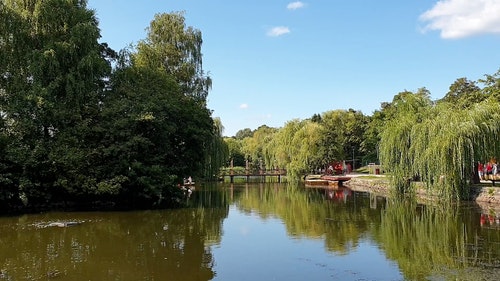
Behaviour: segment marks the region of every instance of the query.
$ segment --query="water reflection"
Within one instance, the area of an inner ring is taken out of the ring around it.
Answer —
[[[0,260],[1,280],[44,280],[57,277],[63,280],[155,280],[159,279],[178,280],[210,280],[214,275],[212,270],[213,262],[209,247],[219,241],[222,221],[227,215],[227,209],[205,209],[198,208],[163,212],[91,213],[54,213],[38,215],[28,215],[15,218],[2,218],[0,230]],[[55,221],[69,221],[83,221],[81,225],[70,227],[48,227],[40,228],[39,225]]]
[[[446,279],[469,280],[496,280],[500,274],[500,231],[493,229],[483,229],[478,223],[480,215],[475,207],[470,205],[459,208],[455,207],[445,207],[418,206],[410,201],[401,203],[395,203],[385,209],[382,215],[382,222],[374,231],[378,240],[389,258],[396,260],[407,278],[414,280],[423,280],[429,276],[439,276]]]
[[[95,213],[51,213],[0,218],[0,280],[181,280],[228,280],[226,276],[238,276],[238,280],[260,280],[267,265],[258,262],[266,257],[274,259],[271,270],[276,276],[287,276],[287,280],[322,279],[349,280],[472,280],[495,280],[500,274],[500,232],[495,220],[481,214],[474,205],[456,207],[422,206],[412,202],[394,203],[379,196],[355,192],[346,188],[306,188],[302,186],[273,183],[213,184],[200,187],[187,199],[188,208],[177,210]],[[250,219],[261,222],[253,226],[263,233],[263,238],[241,240],[231,230],[237,222]],[[234,266],[235,259],[232,255],[243,257],[246,265],[256,267],[242,275],[242,266]],[[74,221],[82,224],[70,227],[58,227],[52,222]],[[322,249],[315,251],[311,243],[322,243]],[[277,233],[283,228],[283,236]]]

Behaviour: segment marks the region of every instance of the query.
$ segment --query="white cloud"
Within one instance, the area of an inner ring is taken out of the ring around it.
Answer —
[[[273,37],[277,37],[285,34],[290,33],[290,31],[288,27],[282,26],[277,26],[279,27],[274,27],[269,30],[268,29],[267,35]]]
[[[247,109],[248,108],[248,104],[244,103],[240,105],[239,108],[242,109]]]
[[[297,9],[302,8],[306,5],[304,3],[300,1],[295,1],[297,2],[292,2],[287,5],[287,9],[291,10],[295,10]]]
[[[422,31],[435,30],[439,30],[442,38],[451,39],[462,38],[479,34],[492,33],[500,33],[500,0],[439,0],[433,8],[420,15],[420,20],[427,23]]]

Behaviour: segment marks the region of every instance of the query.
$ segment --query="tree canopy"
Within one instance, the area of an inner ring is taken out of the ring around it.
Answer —
[[[201,32],[191,27],[186,27],[182,13],[157,14],[151,24],[147,38],[139,43],[136,50],[124,49],[118,55],[104,43],[99,43],[100,32],[94,12],[86,7],[86,1],[68,0],[0,1],[0,204],[5,209],[26,207],[37,208],[55,205],[83,205],[96,202],[109,202],[124,207],[173,206],[179,193],[176,185],[184,176],[212,176],[224,160],[226,148],[222,140],[222,124],[214,120],[205,102],[211,81],[202,71]]]
[[[419,93],[404,93],[405,99],[398,104],[399,108],[394,118],[388,121],[381,134],[380,148],[381,152],[381,161],[386,169],[393,174],[393,182],[399,193],[411,192],[410,179],[418,178],[425,182],[427,186],[448,199],[464,199],[468,197],[471,183],[477,170],[474,164],[478,161],[483,162],[496,157],[500,146],[499,132],[500,103],[492,97],[459,109],[455,104],[446,102],[435,104],[431,102],[427,95]]]

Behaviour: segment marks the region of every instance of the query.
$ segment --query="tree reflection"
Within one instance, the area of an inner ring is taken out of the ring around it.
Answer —
[[[246,186],[239,196],[234,196],[235,203],[242,211],[257,213],[263,218],[270,217],[279,217],[285,224],[289,235],[295,237],[305,237],[313,239],[324,239],[326,249],[341,255],[348,254],[358,247],[361,240],[369,238],[376,241],[389,258],[397,262],[402,272],[408,280],[424,280],[432,276],[442,277],[455,279],[458,273],[465,280],[495,280],[494,276],[498,276],[500,265],[500,233],[499,229],[480,227],[481,216],[473,207],[453,206],[445,208],[441,206],[425,206],[409,201],[387,204],[385,198],[361,193],[349,193],[341,188],[333,189],[315,189],[275,184],[261,184],[258,188]]]
[[[430,276],[440,276],[453,279],[460,275],[461,280],[495,280],[490,278],[494,276],[498,277],[500,265],[500,248],[497,243],[500,239],[500,232],[492,229],[480,229],[479,224],[479,214],[472,208],[443,207],[418,205],[413,202],[406,201],[402,202],[395,202],[385,209],[382,215],[382,222],[374,232],[378,240],[389,258],[397,261],[402,271],[409,280],[422,280]]]
[[[56,213],[8,218],[1,218],[0,235],[0,280],[45,280],[50,278],[63,277],[67,280],[210,280],[214,277],[213,266],[214,261],[209,246],[220,242],[222,221],[228,214],[228,208],[188,208],[177,210],[116,213]],[[81,221],[81,225],[63,228],[55,227],[47,227],[48,222],[66,220]]]
[[[299,186],[274,184],[268,184],[270,188],[262,188],[262,183],[260,188],[252,188],[246,187],[244,194],[240,198],[236,199],[238,207],[247,212],[254,210],[262,217],[276,216],[284,220],[288,234],[295,237],[324,238],[328,250],[344,255],[357,246],[361,237],[369,230],[369,226],[375,221],[380,220],[379,210],[360,206],[369,206],[369,197],[363,196],[356,198],[353,192],[344,188],[340,189],[304,188]],[[335,199],[335,194],[342,194],[338,195]]]
[[[107,213],[53,213],[5,218],[0,218],[0,280],[43,280],[59,277],[64,280],[208,280],[215,278],[214,261],[211,248],[221,244],[222,224],[228,215],[230,206],[234,206],[243,212],[257,215],[264,219],[277,218],[283,221],[289,236],[324,241],[324,248],[338,256],[350,254],[367,240],[374,243],[390,259],[396,262],[407,280],[446,280],[450,279],[469,280],[494,280],[500,274],[500,231],[481,219],[481,214],[472,206],[449,207],[422,205],[410,201],[398,202],[388,201],[384,198],[339,188],[335,189],[307,188],[300,186],[271,183],[205,186],[196,190],[187,201],[188,208],[175,210]],[[46,227],[48,223],[55,221],[79,221],[81,225],[66,228]]]

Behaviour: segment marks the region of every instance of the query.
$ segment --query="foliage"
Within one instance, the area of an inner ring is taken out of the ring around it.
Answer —
[[[238,139],[232,137],[230,138],[224,138],[224,140],[228,148],[228,157],[227,161],[226,166],[230,166],[230,161],[233,161],[233,166],[236,166],[245,167],[246,163],[244,154],[242,152],[242,141]]]
[[[363,135],[369,119],[364,116],[361,112],[350,109],[349,111],[341,110],[328,111],[322,114],[320,125],[322,125],[322,136],[320,148],[320,154],[323,160],[323,166],[333,161],[338,161],[352,159],[359,155],[361,150],[361,144],[363,139]],[[353,166],[356,166],[356,158],[353,164]]]
[[[245,138],[249,137],[253,137],[253,133],[254,133],[250,128],[247,128],[240,130],[236,133],[235,138],[239,140],[243,140]]]
[[[472,181],[475,171],[474,166],[475,161],[482,161],[498,155],[500,126],[498,122],[500,111],[500,104],[495,100],[491,99],[460,109],[446,102],[434,106],[426,94],[421,92],[413,93],[404,92],[398,97],[397,108],[393,119],[389,120],[381,135],[381,159],[384,167],[394,175],[393,182],[398,193],[410,192],[410,179],[418,178],[426,182],[428,187],[443,195],[443,199],[468,199],[469,185]]]
[[[223,128],[221,120],[218,118],[214,118],[213,134],[208,145],[208,149],[206,149],[205,162],[203,169],[204,171],[204,178],[207,180],[216,180],[220,168],[226,165],[229,155],[229,151],[228,146],[225,141],[223,137]]]
[[[303,121],[293,120],[286,123],[284,127],[280,129],[266,145],[264,151],[267,165],[287,168],[287,175],[292,179],[298,179],[300,176],[310,172],[316,167],[319,161],[319,153],[320,125],[308,120]]]
[[[431,101],[427,92],[423,92],[413,93],[406,91],[395,96],[391,105],[391,113],[393,117],[387,121],[387,123],[381,134],[380,151],[381,162],[387,171],[393,174],[393,183],[398,193],[406,193],[410,191],[409,179],[414,177],[412,168],[415,161],[410,153],[411,147],[414,143],[412,137],[412,130],[415,125],[421,122],[426,116],[427,112],[431,105]]]
[[[317,116],[311,119],[301,120],[296,119],[287,122],[283,128],[273,129],[263,125],[250,136],[243,139],[242,151],[247,159],[265,162],[266,167],[278,167],[287,169],[287,175],[292,179],[298,179],[308,173],[313,173],[333,161],[344,160],[349,160],[361,154],[362,149],[361,145],[365,129],[370,120],[360,112],[351,109],[347,111],[343,110],[338,110],[326,112],[321,116]]]
[[[265,157],[263,151],[266,144],[270,142],[274,134],[278,131],[276,128],[272,128],[265,125],[263,125],[253,132],[253,136],[243,139],[242,151],[245,155],[245,158],[249,160],[255,167],[259,167],[262,165],[266,165],[270,168],[270,164]]]
[[[139,67],[124,67],[116,70],[112,78],[111,91],[105,95],[101,126],[95,133],[100,136],[100,158],[102,177],[122,177],[127,180],[121,184],[123,196],[131,196],[136,198],[143,198],[147,201],[157,201],[167,196],[170,187],[175,185],[183,175],[201,176],[200,172],[204,167],[205,147],[212,136],[213,123],[208,110],[203,110],[196,102],[182,94],[174,80],[163,71]]]
[[[211,78],[207,76],[202,68],[202,55],[201,51],[202,41],[202,35],[200,31],[191,27],[186,27],[183,12],[175,12],[173,13],[166,13],[156,14],[148,29],[147,38],[139,42],[137,46],[138,51],[134,56],[134,61],[138,66],[152,68],[160,68],[170,75],[174,77],[179,84],[183,93],[199,102],[204,104],[212,83]]]
[[[458,78],[449,88],[449,92],[438,102],[445,102],[449,103],[449,105],[459,109],[468,108],[481,101],[487,98],[481,93],[480,88],[476,85],[477,83],[469,80],[465,78]]]
[[[205,102],[211,81],[201,69],[201,33],[190,27],[185,29],[183,15],[178,13],[157,15],[151,24],[148,38],[140,43],[136,52],[123,50],[112,73],[111,63],[118,57],[105,43],[99,44],[100,33],[94,12],[86,8],[86,1],[70,0],[0,1],[0,173],[1,177],[0,204],[9,208],[26,204],[31,207],[42,207],[52,204],[85,204],[98,201],[119,203],[128,207],[165,206],[175,204],[178,191],[175,185],[185,175],[212,177],[226,158],[227,150],[222,140],[222,125],[219,120],[213,120]]]
[[[0,41],[6,43],[0,45],[2,77],[0,87],[4,93],[0,109],[6,122],[5,131],[10,142],[5,149],[7,161],[11,167],[17,167],[17,174],[11,178],[19,188],[20,196],[25,197],[33,204],[61,200],[69,194],[82,195],[86,192],[82,190],[89,184],[89,178],[82,176],[92,167],[86,156],[92,151],[88,142],[98,109],[100,90],[103,86],[103,78],[107,76],[111,68],[101,53],[105,47],[98,44],[96,40],[100,37],[97,21],[92,11],[85,9],[85,1],[55,0],[45,1],[10,1],[2,3],[4,16],[2,22]]]
[[[367,121],[366,126],[361,139],[360,148],[361,155],[363,155],[362,159],[362,163],[366,166],[366,163],[379,163],[379,157],[378,153],[380,138],[380,133],[385,124],[385,120],[383,111],[377,110],[370,116],[366,117]]]

